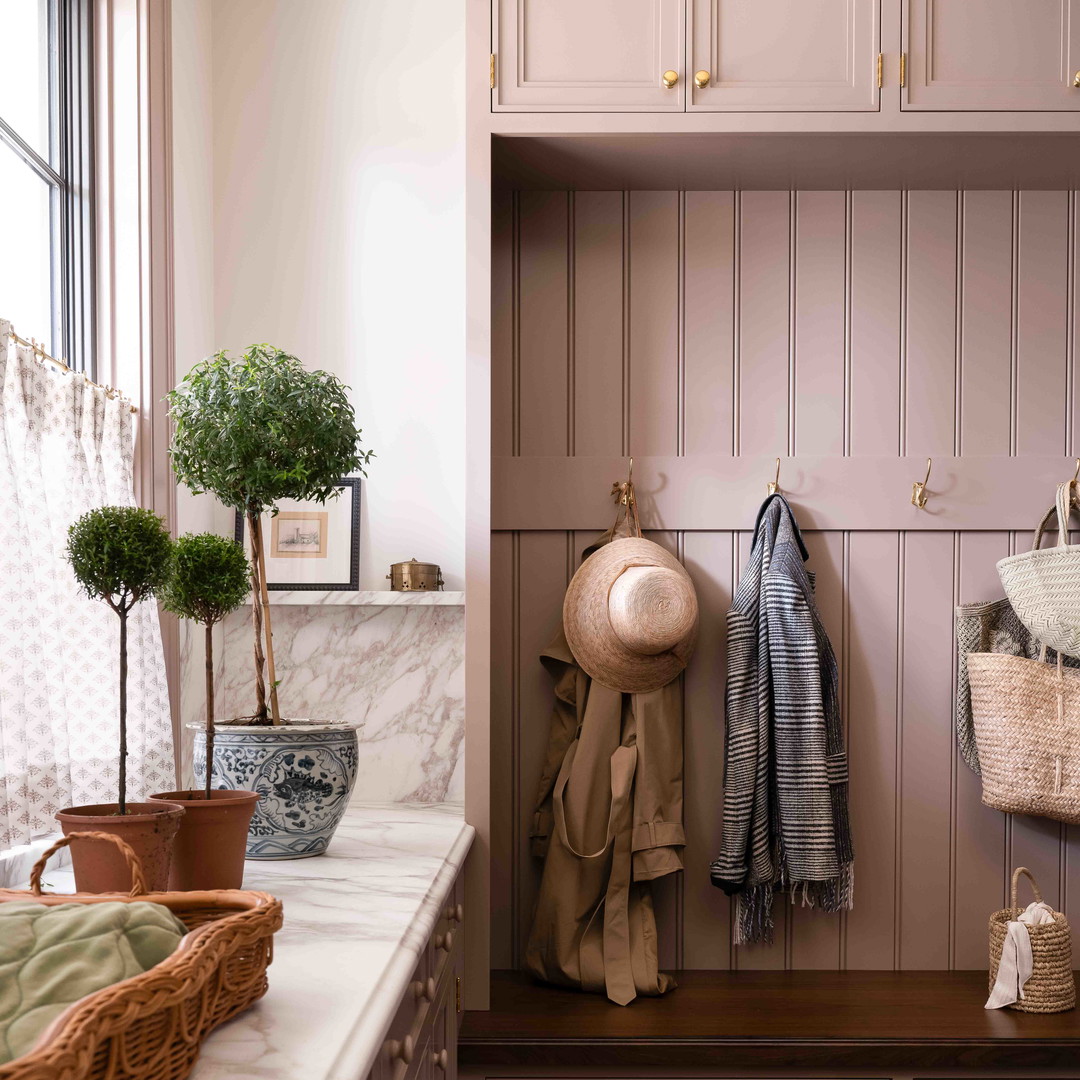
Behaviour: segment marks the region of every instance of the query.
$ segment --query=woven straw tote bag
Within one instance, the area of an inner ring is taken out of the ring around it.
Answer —
[[[957,667],[955,734],[964,760],[976,774],[981,774],[972,715],[967,662],[970,653],[999,653],[1020,656],[1035,660],[1047,651],[1016,616],[1008,599],[1002,597],[993,601],[960,604],[955,611],[955,632]],[[1080,667],[1080,659],[1064,656],[1064,666],[1072,668]],[[1043,658],[1049,663],[1054,663],[1060,654],[1055,652]]]
[[[1024,997],[1006,1007],[1031,1013],[1050,1013],[1066,1011],[1075,1007],[1076,999],[1075,982],[1072,968],[1071,935],[1069,926],[1062,912],[1054,911],[1054,922],[1029,926],[1033,964],[1032,974],[1023,987]],[[1031,872],[1026,867],[1019,867],[1013,873],[1011,882],[1010,907],[996,912],[989,919],[989,987],[992,992],[996,980],[1009,921],[1017,920],[1024,909],[1017,904],[1017,888],[1020,875],[1026,876],[1030,881],[1036,901],[1042,902],[1043,898]]]
[[[1058,651],[1074,657],[1080,656],[1080,545],[1068,545],[1068,524],[1070,509],[1073,504],[1071,482],[1058,486],[1056,504],[1058,538],[1056,547],[1040,551],[1043,533],[1055,509],[1049,510],[1036,531],[1032,550],[1002,559],[997,566],[1002,585],[1018,617],[1038,640]]]
[[[1007,654],[971,653],[966,659],[976,742],[981,772],[983,803],[1005,812],[1045,817],[1069,823],[1080,823],[1080,670],[1065,667],[1060,661],[1055,665]]]

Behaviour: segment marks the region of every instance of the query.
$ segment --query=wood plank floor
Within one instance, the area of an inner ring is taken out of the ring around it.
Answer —
[[[1027,1068],[1076,1066],[1080,1061],[1080,1012],[1039,1015],[983,1008],[987,990],[985,972],[688,971],[677,974],[679,988],[662,999],[640,999],[624,1009],[599,996],[542,986],[517,972],[493,972],[490,1012],[467,1012],[460,1035],[460,1061],[468,1065],[571,1065],[665,1067],[723,1066]]]

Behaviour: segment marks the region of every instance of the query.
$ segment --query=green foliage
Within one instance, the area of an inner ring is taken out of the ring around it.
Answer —
[[[168,396],[170,415],[176,426],[170,454],[177,477],[195,493],[210,491],[228,506],[244,512],[262,513],[284,498],[323,501],[335,494],[335,483],[343,476],[361,472],[373,454],[360,450],[360,433],[343,383],[325,371],[309,372],[297,358],[267,344],[251,345],[243,355],[234,359],[224,350],[201,361]]]
[[[162,594],[163,607],[182,618],[196,621],[206,626],[215,624],[242,604],[248,594],[250,566],[241,546],[234,541],[212,533],[184,535],[175,542],[175,555],[172,572]]]
[[[161,518],[149,510],[126,506],[106,506],[86,513],[71,525],[68,532],[67,556],[77,580],[88,597],[106,601],[117,613],[126,613],[135,603],[158,592],[169,575],[173,545]]]
[[[119,756],[118,797],[119,814],[126,815],[127,699],[127,615],[135,604],[159,592],[170,574],[173,552],[173,543],[161,518],[149,510],[126,506],[106,506],[86,513],[74,522],[68,529],[67,556],[78,582],[88,597],[105,601],[119,616]]]

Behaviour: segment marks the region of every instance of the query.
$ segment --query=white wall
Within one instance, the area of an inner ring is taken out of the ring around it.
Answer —
[[[393,0],[174,0],[172,5],[175,298],[177,377],[203,356],[223,346],[236,351],[253,342],[270,341],[348,382],[367,446],[377,451],[364,489],[360,588],[385,588],[389,563],[412,557],[441,564],[448,590],[464,586],[464,0]],[[433,733],[432,753],[445,743],[456,759],[463,719],[461,692],[452,675],[434,727],[407,681],[379,690],[382,711],[396,719],[381,732],[355,709],[362,739],[378,740],[388,730]],[[181,715],[186,722],[203,718],[202,634],[182,636]],[[209,496],[192,497],[180,489],[178,531],[231,531],[232,515]],[[310,632],[333,638],[343,619],[355,638],[365,609],[317,614],[312,610]],[[227,671],[226,649],[217,648],[221,683],[243,700],[247,666]],[[318,696],[291,702],[298,715],[330,707]],[[368,676],[360,649],[343,693]],[[458,651],[459,626],[443,645]],[[229,709],[228,695],[219,692],[219,708]],[[394,640],[409,641],[405,625]]]
[[[214,346],[238,349],[267,340],[348,382],[367,446],[377,451],[364,492],[360,588],[383,588],[390,563],[412,557],[441,564],[449,590],[464,586],[464,3],[428,0],[211,0]]]
[[[173,151],[175,345],[177,378],[181,378],[196,361],[214,350],[216,339],[214,320],[214,183],[212,145],[213,119],[212,88],[212,0],[186,0],[172,5]],[[210,497],[193,497],[182,485],[178,491],[178,522],[180,531],[204,531],[223,527],[230,515]]]
[[[179,379],[200,358],[214,350],[216,339],[214,324],[214,187],[212,145],[213,117],[212,94],[212,0],[185,0],[172,6],[174,281],[176,374]],[[180,627],[180,711],[182,723],[204,720],[203,634],[200,628],[182,620]],[[226,531],[232,515],[210,496],[192,496],[182,485],[177,492],[178,532]],[[190,785],[190,733],[182,727],[181,787]],[[223,634],[216,634],[218,658],[223,655]]]

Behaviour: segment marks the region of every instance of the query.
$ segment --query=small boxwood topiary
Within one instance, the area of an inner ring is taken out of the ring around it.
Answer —
[[[120,618],[119,728],[119,814],[126,815],[127,697],[127,617],[134,605],[158,593],[169,576],[173,550],[173,544],[161,518],[149,510],[127,506],[107,506],[85,513],[68,528],[67,556],[79,585],[88,597],[106,602]]]
[[[172,570],[161,596],[164,608],[180,617],[201,623],[205,630],[206,719],[205,732],[206,754],[205,797],[210,799],[214,740],[214,712],[213,626],[242,604],[248,593],[250,568],[242,547],[236,542],[212,533],[184,534],[175,543]]]

